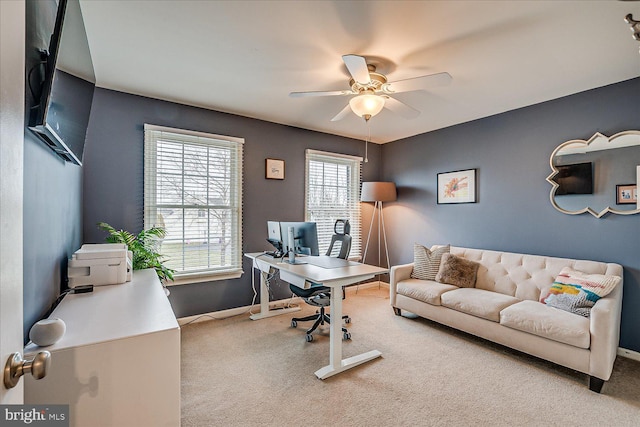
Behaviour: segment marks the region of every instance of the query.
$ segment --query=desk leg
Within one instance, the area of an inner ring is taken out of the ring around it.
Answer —
[[[374,350],[342,360],[342,340],[343,336],[342,331],[342,296],[341,287],[334,287],[331,292],[331,306],[330,313],[332,321],[330,324],[330,350],[329,365],[322,368],[314,373],[320,379],[324,379],[344,371],[381,356],[381,351]]]
[[[299,307],[293,307],[274,310],[270,310],[269,301],[269,295],[266,281],[266,277],[267,273],[260,270],[260,275],[260,313],[252,314],[250,317],[251,320],[257,320],[270,317],[293,312],[299,311],[302,309]]]
[[[341,331],[342,323],[342,293],[340,288],[332,288],[330,297],[331,301],[330,312],[332,321],[330,324],[330,356],[329,364],[334,370],[340,367],[342,359],[342,329]]]

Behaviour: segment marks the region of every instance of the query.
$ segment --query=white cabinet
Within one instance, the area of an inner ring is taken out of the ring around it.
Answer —
[[[29,343],[25,349],[25,354],[33,354],[45,349],[51,352],[51,369],[44,379],[37,381],[30,376],[25,376],[25,404],[70,404],[70,425],[86,427],[99,426],[180,426],[180,328],[154,269],[134,271],[132,281],[124,284],[96,287],[92,293],[67,295],[50,316],[64,319],[67,329],[63,338],[54,345],[42,348]]]

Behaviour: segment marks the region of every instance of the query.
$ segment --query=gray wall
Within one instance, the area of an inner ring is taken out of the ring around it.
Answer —
[[[299,221],[304,219],[304,193],[305,149],[309,148],[353,155],[364,156],[364,142],[243,117],[104,89],[96,89],[84,157],[83,175],[84,179],[84,223],[83,236],[85,244],[103,242],[105,235],[94,225],[102,220],[117,228],[137,232],[143,228],[143,127],[145,123],[244,138],[243,252],[268,250],[266,220]],[[176,314],[179,317],[250,305],[253,297],[251,286],[251,265],[245,258],[243,266],[245,272],[240,279],[175,286],[171,287],[170,300]],[[369,145],[369,163],[363,163],[363,180],[377,180],[380,168],[380,146]],[[286,177],[284,181],[265,179],[265,158],[285,159]],[[285,298],[291,295],[286,285],[281,284],[273,290],[275,299]]]
[[[65,162],[57,156],[29,131],[25,128],[24,163],[24,198],[23,213],[24,229],[23,240],[24,264],[24,337],[28,340],[28,332],[32,325],[44,315],[65,286],[67,258],[81,245],[82,215],[82,171],[80,167]],[[52,1],[26,2],[26,72],[39,62],[38,49],[49,49],[49,36],[53,29],[56,12],[56,3]],[[36,103],[27,86],[26,94],[25,124],[29,123],[29,108]]]
[[[449,243],[460,246],[621,263],[624,268],[624,295],[620,346],[640,352],[640,215],[620,216],[610,214],[601,219],[585,214],[574,216],[562,214],[553,208],[549,200],[550,184],[544,180],[550,173],[549,156],[560,143],[573,139],[588,139],[597,131],[609,136],[624,130],[640,129],[640,78],[631,80],[398,141],[382,146],[382,178],[395,181],[399,188],[399,201],[385,205],[385,216],[390,242],[391,264],[411,262],[413,242],[425,244]],[[436,201],[436,173],[458,170],[477,167],[478,204],[438,205]]]

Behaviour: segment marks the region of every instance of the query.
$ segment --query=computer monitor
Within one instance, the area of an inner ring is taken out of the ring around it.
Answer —
[[[268,230],[268,238],[269,240],[273,240],[282,241],[280,223],[277,221],[269,221],[267,222]]]
[[[281,258],[285,255],[282,244],[281,236],[280,223],[276,221],[268,221],[267,224],[268,232],[268,236],[267,241],[276,249],[273,251],[267,251],[266,254],[270,255],[277,258]]]
[[[282,243],[286,251],[289,247],[294,246],[296,254],[315,255],[315,256],[319,255],[317,230],[317,226],[315,222],[280,222],[280,230]],[[291,244],[289,241],[289,234],[288,232],[290,227],[293,227],[293,232],[295,243]]]

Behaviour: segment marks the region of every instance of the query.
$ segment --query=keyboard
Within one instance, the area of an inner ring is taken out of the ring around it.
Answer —
[[[282,256],[282,255],[277,253],[274,251],[267,251],[263,254],[265,255],[274,258],[281,258]]]
[[[328,269],[333,268],[341,268],[350,266],[358,264],[344,259],[332,257],[324,256],[314,257],[316,256],[310,256],[305,258],[305,261],[309,264]]]

